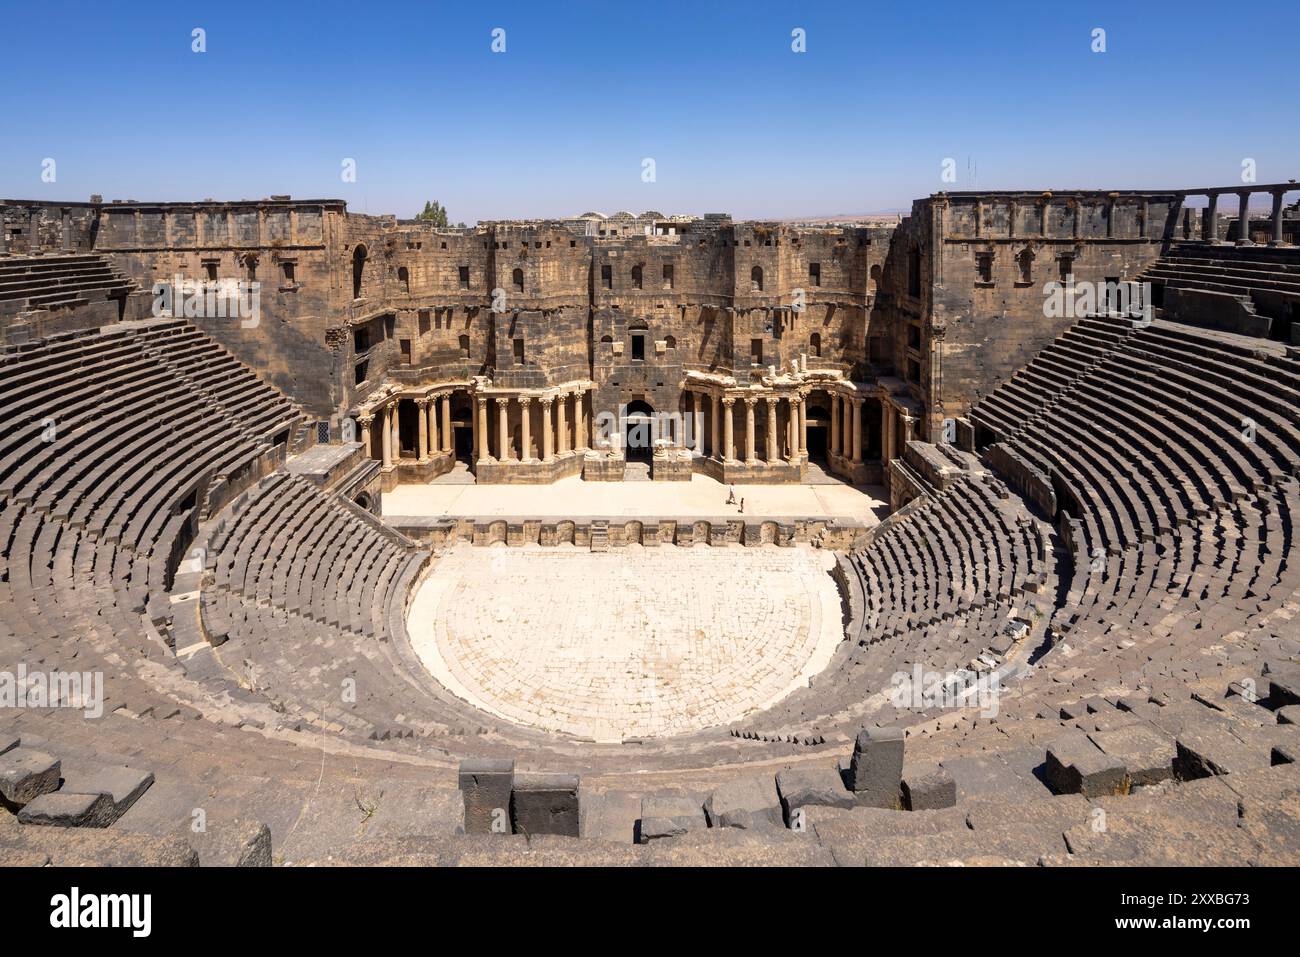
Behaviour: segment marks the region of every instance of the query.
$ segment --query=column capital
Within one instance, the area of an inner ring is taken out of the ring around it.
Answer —
[[[426,410],[431,400],[431,397],[427,395],[415,397],[414,401],[419,408]]]
[[[360,425],[364,427],[369,427],[373,422],[375,417],[372,413],[371,415],[366,415],[358,416],[357,420]]]
[[[727,408],[733,408],[737,398],[730,396],[723,396],[721,399],[722,404]]]
[[[521,405],[526,408],[530,405],[533,400],[533,396],[521,395],[517,397]]]
[[[538,402],[544,407],[549,409],[553,404],[555,397],[550,395],[546,395],[539,397]]]

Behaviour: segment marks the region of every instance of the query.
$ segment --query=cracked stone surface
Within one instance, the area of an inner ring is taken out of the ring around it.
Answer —
[[[427,669],[451,691],[489,712],[518,723],[603,741],[682,734],[729,722],[776,702],[823,669],[843,635],[839,594],[828,571],[835,560],[830,552],[804,548],[632,547],[596,554],[573,548],[482,548],[459,546],[446,552],[412,604],[408,624],[412,645]]]

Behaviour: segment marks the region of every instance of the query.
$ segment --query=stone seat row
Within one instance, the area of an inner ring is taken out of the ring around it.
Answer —
[[[242,507],[220,525],[210,540],[212,551],[209,560],[216,584],[252,599],[365,635],[384,634],[390,593],[412,551],[381,533],[306,479],[277,470],[249,491]]]

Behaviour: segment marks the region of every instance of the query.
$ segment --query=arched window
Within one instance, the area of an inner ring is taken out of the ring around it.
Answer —
[[[631,273],[633,288],[638,289],[643,289],[643,270],[642,266],[638,264],[633,267]]]
[[[1023,284],[1032,284],[1032,274],[1034,254],[1031,249],[1026,248],[1018,254],[1017,259],[1019,274],[1019,282]]]
[[[871,265],[870,272],[870,278],[869,293],[874,293],[878,290],[882,272],[880,264]]]
[[[404,293],[409,293],[410,289],[409,276],[409,270],[405,267],[399,267],[397,275],[400,290]]]
[[[522,269],[518,268],[513,270],[512,277],[513,284],[516,291],[520,292],[524,292],[524,274]]]
[[[816,357],[821,357],[821,337],[819,333],[814,332],[810,335],[809,342],[809,350],[812,355]]]
[[[763,290],[763,272],[762,268],[758,266],[754,266],[751,270],[751,291],[760,292]]]
[[[353,295],[354,299],[361,297],[361,293],[364,269],[367,257],[367,251],[365,245],[359,245],[355,247],[353,255]]]
[[[671,335],[668,335],[665,340],[665,347],[668,349],[675,349],[677,345],[675,337]]]

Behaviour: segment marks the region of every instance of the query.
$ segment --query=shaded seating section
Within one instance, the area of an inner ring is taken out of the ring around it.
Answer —
[[[0,315],[9,315],[30,310],[42,309],[55,310],[86,306],[92,302],[113,299],[124,301],[133,288],[132,283],[114,268],[108,260],[96,255],[48,255],[44,256],[0,258]]]
[[[1172,303],[1179,297],[1169,295],[1170,289],[1217,294],[1237,299],[1244,314],[1262,316],[1272,320],[1271,337],[1289,342],[1291,325],[1300,317],[1300,251],[1292,247],[1249,246],[1243,247],[1201,243],[1179,243],[1147,269],[1139,279],[1151,282],[1156,305]]]
[[[206,339],[184,320],[116,324],[99,331],[59,336],[5,350],[0,356],[0,412],[9,426],[0,437],[0,636],[21,648],[28,659],[104,669],[109,697],[138,715],[154,708],[175,712],[175,705],[139,679],[128,658],[149,658],[175,668],[166,646],[171,579],[200,522],[222,506],[225,498],[282,461],[285,448],[257,434],[268,420],[260,414],[244,421],[195,384],[225,375],[221,370],[179,376],[169,361],[183,361],[196,337]],[[262,385],[263,396],[250,400],[248,408],[281,410],[276,431],[287,433],[301,414],[272,387]]]
[[[426,556],[394,531],[364,517],[361,510],[323,490],[309,480],[280,470],[265,478],[218,525],[210,541],[210,561],[216,585],[263,605],[270,605],[315,621],[362,635],[384,634],[391,593],[406,561]]]
[[[1291,558],[1300,499],[1300,364],[1280,343],[1199,329],[1162,319],[1145,326],[1121,319],[1087,319],[1073,326],[1025,370],[971,410],[977,443],[1003,441],[1050,479],[1056,496],[1058,526],[1074,557],[1070,587],[1051,624],[1055,640],[1069,645],[1072,653],[1120,654],[1132,680],[1176,672],[1229,632],[1256,643],[1281,632],[1300,586],[1300,568]]]
[[[825,671],[806,689],[801,689],[756,719],[741,722],[741,736],[756,735],[773,740],[819,741],[826,733],[854,725],[863,709],[877,705],[889,694],[894,676],[919,664],[927,673],[985,672],[999,665],[1031,630],[1031,624],[1049,608],[1056,589],[1054,537],[1050,526],[1035,518],[1001,481],[986,473],[961,475],[942,490],[929,493],[880,526],[869,545],[847,556],[842,568],[855,579],[848,588],[861,596],[861,606],[849,621],[847,639]]]

